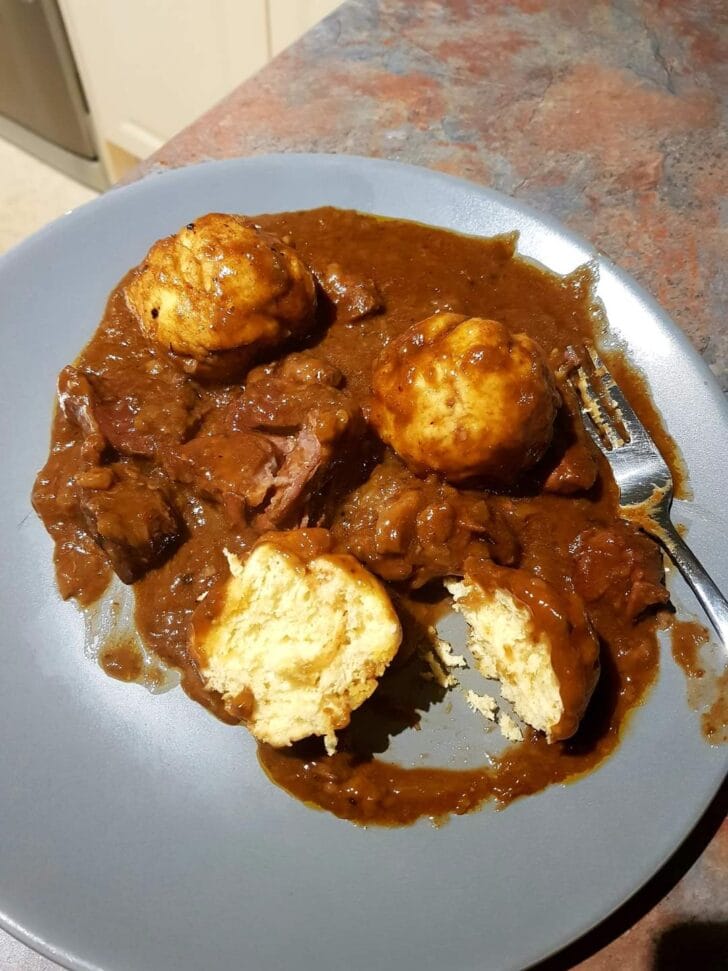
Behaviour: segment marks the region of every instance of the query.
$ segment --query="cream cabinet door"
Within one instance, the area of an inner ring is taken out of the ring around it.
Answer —
[[[316,23],[340,5],[341,0],[267,0],[270,20],[270,34],[271,52],[273,56],[292,43]]]
[[[269,60],[267,0],[59,0],[100,139],[134,156],[144,157],[154,151],[179,130],[191,122]]]

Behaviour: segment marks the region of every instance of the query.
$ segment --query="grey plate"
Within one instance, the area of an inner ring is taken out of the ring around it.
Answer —
[[[83,623],[77,609],[60,601],[52,579],[50,542],[30,509],[28,497],[34,474],[45,458],[55,376],[92,334],[112,286],[154,240],[209,209],[254,213],[334,204],[488,235],[518,228],[521,252],[562,273],[597,255],[588,244],[550,220],[495,192],[423,169],[353,157],[289,155],[214,163],[179,170],[112,192],[55,223],[0,260],[0,367],[2,483],[0,487],[0,658],[0,923],[24,941],[70,968],[147,971],[221,969],[519,968],[555,951],[607,915],[652,875],[692,828],[721,782],[727,763],[725,751],[708,747],[685,700],[685,681],[665,649],[659,682],[636,717],[615,757],[577,784],[550,789],[498,813],[487,809],[435,829],[426,821],[406,830],[362,829],[299,804],[265,780],[246,732],[224,727],[177,690],[153,698],[143,688],[113,682],[83,652]],[[687,460],[696,500],[680,512],[690,518],[690,540],[718,581],[728,587],[723,494],[728,450],[728,412],[717,385],[684,336],[636,283],[600,256],[600,288],[613,330],[648,376],[656,399]],[[427,731],[454,754],[465,740],[483,745],[482,730],[456,706],[449,720],[440,710]],[[676,601],[695,609],[682,583],[672,583]]]

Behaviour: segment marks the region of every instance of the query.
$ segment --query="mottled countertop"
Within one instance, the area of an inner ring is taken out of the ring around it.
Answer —
[[[456,174],[496,188],[564,221],[636,277],[684,329],[728,390],[728,287],[724,270],[728,241],[728,126],[728,6],[724,0],[611,0],[519,0],[509,3],[490,0],[351,0],[159,151],[141,168],[175,167],[206,159],[285,151],[348,153],[397,159]]]
[[[351,0],[144,163],[136,175],[208,159],[280,151],[335,152],[385,157],[423,165],[475,180],[526,201],[583,234],[642,283],[682,327],[728,391],[728,289],[724,267],[728,244],[728,131],[725,108],[728,91],[728,5],[722,0],[614,0],[610,2],[550,0]],[[641,893],[595,931],[543,967],[636,971],[728,967],[728,829],[725,791],[692,837]],[[55,966],[8,939],[0,954],[2,968],[41,971]]]

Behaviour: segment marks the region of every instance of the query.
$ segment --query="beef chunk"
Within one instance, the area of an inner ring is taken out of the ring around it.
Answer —
[[[563,403],[556,418],[553,442],[543,462],[545,473],[544,490],[556,494],[569,495],[588,490],[595,484],[598,474],[598,467],[593,445],[583,425],[575,395],[568,383],[560,381],[559,388]]]
[[[337,322],[353,323],[384,310],[384,301],[381,293],[373,280],[359,276],[346,270],[336,263],[330,263],[322,273],[316,275],[319,285],[334,307]]]
[[[281,379],[301,384],[313,384],[341,388],[343,381],[343,375],[338,369],[327,361],[310,353],[291,353],[275,364],[262,366],[249,376],[249,384],[274,374]]]
[[[572,551],[575,564],[574,580],[575,588],[587,604],[601,604],[634,620],[651,607],[668,603],[669,595],[664,585],[664,572],[661,551],[650,538],[635,527],[625,522],[607,527],[593,527],[582,532],[577,538]]]
[[[134,371],[133,380],[122,387],[111,387],[105,379],[92,378],[97,398],[95,412],[100,428],[113,448],[122,455],[155,458],[166,449],[185,441],[194,428],[199,418],[197,411],[197,393],[186,377],[174,371],[162,370],[157,374],[153,361],[148,372]]]
[[[96,412],[97,402],[91,383],[83,372],[72,366],[67,366],[59,374],[57,389],[59,407],[69,422],[78,428],[83,437],[82,450],[82,457],[91,464],[98,464],[107,445],[107,441],[98,422]]]
[[[268,506],[256,518],[256,526],[263,528],[298,525],[309,518],[308,502],[315,492],[319,503],[324,503],[323,488],[333,475],[337,465],[344,462],[353,445],[360,441],[365,429],[358,405],[346,391],[340,388],[342,375],[327,362],[309,354],[293,354],[272,365],[257,369],[250,376],[245,388],[229,405],[225,425],[234,433],[259,433],[267,435],[284,458],[276,474]]]
[[[561,453],[556,463],[550,471],[544,483],[544,491],[562,495],[572,495],[576,493],[589,490],[596,482],[598,471],[597,465],[592,450],[583,443],[576,441],[568,445]]]
[[[432,476],[422,480],[414,476],[396,458],[389,458],[374,470],[368,481],[353,493],[344,505],[334,527],[334,534],[347,549],[382,578],[392,581],[407,581],[414,587],[422,586],[431,579],[461,572],[465,558],[470,555],[486,556],[504,565],[516,565],[520,553],[517,540],[501,513],[480,493],[457,490]]]
[[[107,444],[122,455],[154,458],[162,450],[185,440],[198,418],[196,412],[197,394],[183,375],[165,372],[163,380],[156,372],[152,363],[150,372],[135,371],[123,388],[111,388],[106,380],[72,366],[64,368],[59,377],[58,396],[60,407],[68,419],[78,427],[84,437],[84,455],[91,463],[98,462]]]
[[[249,385],[229,406],[226,425],[234,431],[249,429],[262,430],[282,435],[295,433],[302,427],[312,412],[333,415],[340,414],[346,423],[357,410],[350,397],[344,392],[327,386],[302,384],[273,377],[268,380]]]
[[[149,569],[160,564],[178,543],[180,536],[180,524],[162,489],[151,484],[135,469],[121,465],[105,468],[111,471],[111,477],[104,473],[96,480],[88,478],[88,472],[82,473],[78,482],[80,489],[79,504],[86,528],[107,555],[114,570],[124,583],[131,584],[141,578]]]
[[[333,422],[338,425],[347,425],[360,413],[353,399],[339,387],[342,380],[340,372],[324,361],[309,355],[294,354],[275,364],[259,369],[251,374],[241,394],[234,399],[228,409],[225,424],[234,431],[252,429],[286,435],[299,431],[315,412],[322,421]]]
[[[274,490],[269,504],[256,520],[256,526],[268,529],[301,522],[304,517],[304,508],[311,495],[320,485],[330,471],[330,464],[333,454],[332,442],[323,440],[317,434],[312,424],[306,424],[296,436],[289,442],[290,446],[274,482]]]
[[[319,523],[330,521],[330,506],[352,480],[349,458],[355,448],[357,453],[356,469],[362,468],[366,464],[371,445],[362,435],[365,427],[358,414],[344,409],[331,410],[314,408],[310,411],[301,428],[292,436],[271,438],[285,456],[276,476],[270,501],[267,507],[256,520],[256,526],[268,529],[274,527],[291,527],[311,522]]]
[[[272,488],[282,454],[271,439],[254,432],[234,432],[229,434],[199,436],[169,453],[166,463],[169,474],[178,481],[194,485],[204,495],[222,505],[227,517],[233,525],[246,524],[249,511],[261,506]]]

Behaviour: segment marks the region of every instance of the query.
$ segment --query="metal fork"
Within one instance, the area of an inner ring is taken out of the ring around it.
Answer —
[[[609,463],[620,492],[620,511],[623,518],[632,522],[657,539],[678,567],[704,609],[724,646],[728,648],[728,601],[682,538],[671,521],[670,512],[673,499],[673,483],[670,471],[660,452],[594,348],[587,343],[585,356],[572,347],[568,348],[565,374],[576,391],[586,429]]]

